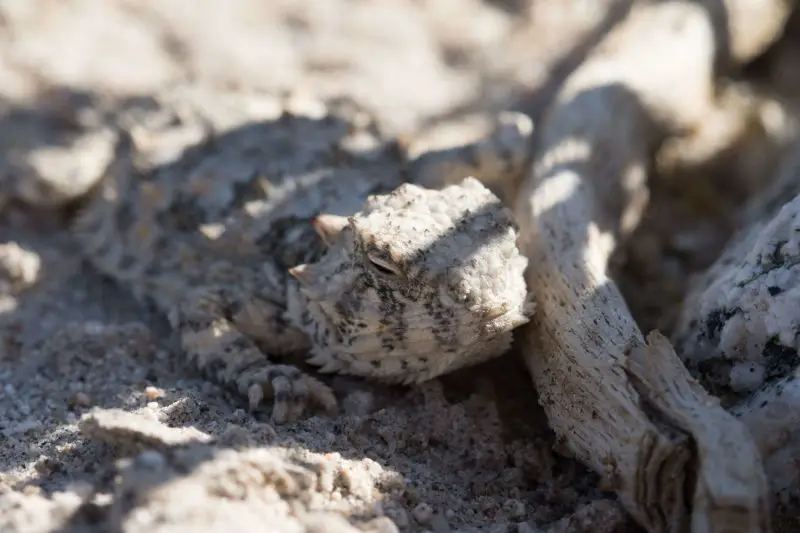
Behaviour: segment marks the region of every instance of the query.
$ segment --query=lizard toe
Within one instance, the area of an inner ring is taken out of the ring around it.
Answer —
[[[272,397],[273,407],[271,418],[275,423],[282,424],[300,419],[311,405],[319,406],[329,412],[335,412],[338,408],[338,402],[332,390],[326,385],[317,379],[292,366],[282,365],[274,365],[267,367],[263,367],[240,378],[240,388],[246,390],[250,409],[254,410],[262,404],[265,398]]]

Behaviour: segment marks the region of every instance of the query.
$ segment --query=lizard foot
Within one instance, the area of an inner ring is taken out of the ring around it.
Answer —
[[[273,398],[272,420],[277,423],[291,422],[299,419],[311,404],[320,406],[330,413],[338,411],[338,401],[330,388],[319,380],[307,374],[295,366],[271,364],[267,366],[258,366],[244,371],[237,377],[237,388],[247,394],[250,409],[254,410],[267,398]]]

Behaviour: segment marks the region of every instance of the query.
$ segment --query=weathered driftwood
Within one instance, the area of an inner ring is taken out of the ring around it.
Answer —
[[[647,336],[648,346],[637,346],[628,355],[627,367],[633,381],[662,416],[691,436],[695,442],[697,458],[692,508],[703,511],[691,513],[692,531],[766,531],[770,529],[766,479],[763,473],[761,456],[746,427],[733,416],[719,406],[719,400],[708,393],[693,379],[674,351],[668,339],[659,333],[653,332]]]
[[[533,169],[517,192],[516,214],[521,227],[521,244],[529,258],[528,283],[536,298],[537,316],[521,333],[521,346],[552,428],[576,457],[608,479],[628,511],[650,532],[683,531],[691,523],[693,531],[770,531],[761,456],[742,427],[715,402],[706,402],[695,387],[670,388],[640,364],[627,368],[627,354],[641,349],[660,360],[652,367],[679,377],[680,361],[660,340],[648,348],[616,285],[607,276],[608,260],[617,243],[637,225],[647,201],[646,170],[653,152],[669,133],[699,128],[711,104],[715,69],[750,59],[775,38],[787,16],[789,3],[779,0],[731,0],[727,2],[665,2],[637,5],[568,79],[538,126]],[[736,455],[715,452],[734,438],[739,439]],[[723,482],[741,473],[741,465],[748,469],[729,492]]]
[[[764,458],[766,471],[773,491],[778,492],[796,483],[800,474],[797,468],[786,468],[800,460],[800,381],[797,377],[800,345],[800,190],[800,153],[797,146],[790,152],[773,184],[747,206],[742,217],[743,229],[731,239],[716,262],[692,283],[684,302],[673,338],[685,364],[706,388],[720,396],[734,414],[748,427]]]

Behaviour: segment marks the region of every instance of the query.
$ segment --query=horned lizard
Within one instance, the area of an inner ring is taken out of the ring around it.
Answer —
[[[327,384],[279,358],[300,353],[323,372],[336,372],[404,384],[421,382],[502,354],[509,348],[513,329],[527,321],[534,310],[522,276],[528,262],[517,249],[515,222],[498,198],[471,174],[520,170],[531,129],[523,117],[502,123],[490,136],[439,156],[430,153],[409,162],[399,144],[384,139],[371,115],[351,104],[257,94],[217,93],[186,90],[163,95],[155,108],[131,113],[117,130],[116,155],[74,223],[74,233],[91,264],[167,316],[187,357],[207,378],[246,396],[252,409],[271,396],[275,422],[298,419],[311,403],[335,411],[338,402]],[[447,185],[437,189],[413,184],[416,176],[437,176]]]

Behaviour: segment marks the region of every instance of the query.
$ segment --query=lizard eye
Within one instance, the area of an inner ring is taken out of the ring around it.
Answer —
[[[399,275],[396,267],[383,259],[372,254],[367,254],[367,257],[375,269],[382,274],[390,276]]]

